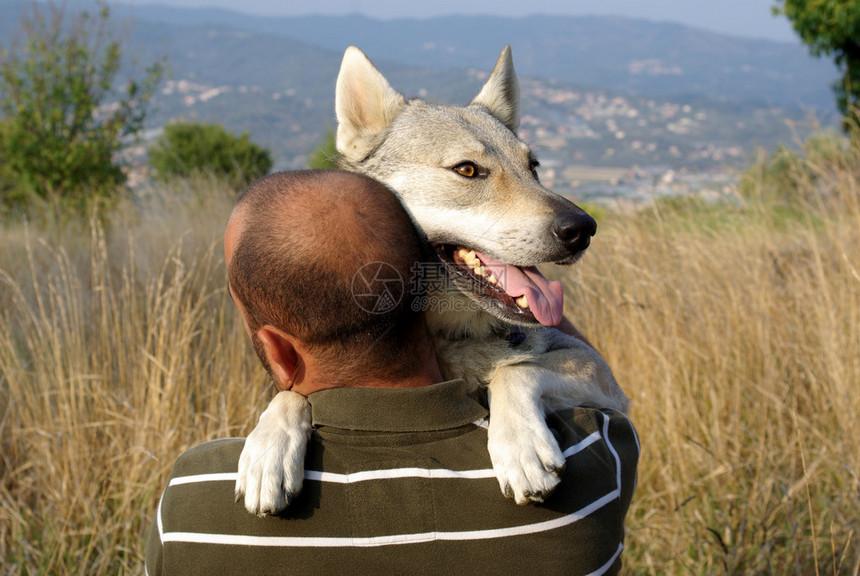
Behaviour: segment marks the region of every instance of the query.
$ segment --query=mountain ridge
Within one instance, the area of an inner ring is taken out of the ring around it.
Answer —
[[[730,36],[677,24],[614,16],[529,16],[520,18],[443,16],[429,19],[379,20],[359,15],[341,16],[262,17],[218,9],[185,9],[145,3],[130,10],[135,17],[154,22],[168,22],[187,26],[220,24],[293,39],[341,53],[349,44],[358,46],[373,59],[394,59],[403,63],[432,68],[484,68],[507,43],[512,45],[518,70],[522,75],[542,77],[590,88],[665,97],[694,92],[709,94],[712,99],[750,100],[833,110],[833,97],[828,85],[839,76],[833,63],[811,57],[802,44]]]
[[[623,26],[638,26],[635,20],[613,17],[575,18],[590,33],[577,35],[569,20],[552,24],[540,18],[498,20],[524,31],[519,37],[503,38],[504,30],[462,39],[462,21],[437,34],[433,28],[453,21],[435,18],[424,33],[432,35],[432,42],[405,25],[397,34],[384,34],[379,21],[365,17],[307,17],[270,20],[228,12],[136,7],[112,12],[125,55],[143,65],[166,56],[170,74],[151,103],[146,139],[157,138],[161,125],[178,120],[220,123],[235,132],[249,132],[253,140],[272,150],[277,169],[303,168],[312,152],[335,126],[333,91],[344,48],[353,43],[366,52],[398,92],[444,104],[466,104],[477,94],[505,44],[511,44],[521,86],[523,119],[519,135],[537,151],[543,165],[542,180],[559,192],[585,196],[651,194],[665,180],[672,189],[689,176],[690,188],[702,186],[701,174],[708,178],[747,166],[757,146],[771,147],[803,137],[808,108],[827,118],[834,108],[826,62],[812,60],[801,47],[765,40],[732,42],[717,34],[702,34],[677,24],[648,26],[636,37]],[[0,43],[6,44],[17,28],[12,8],[26,5],[14,0],[0,0]],[[564,61],[578,58],[577,66],[596,73],[586,77],[568,72]],[[212,14],[234,18],[228,23],[212,21]],[[565,30],[536,39],[537,31]],[[717,77],[703,69],[725,68]],[[784,62],[778,65],[774,52],[783,52]],[[275,33],[243,26],[274,29]],[[343,26],[352,29],[344,39]]]

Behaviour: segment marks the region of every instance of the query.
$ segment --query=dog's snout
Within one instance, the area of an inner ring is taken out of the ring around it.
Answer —
[[[595,220],[582,210],[571,211],[565,212],[557,216],[552,226],[552,230],[555,236],[572,252],[579,252],[586,249],[589,246],[591,237],[596,233],[597,224]]]

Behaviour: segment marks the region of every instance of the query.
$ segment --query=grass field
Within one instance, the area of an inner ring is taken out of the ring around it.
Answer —
[[[808,147],[805,161],[790,157],[764,160],[751,170],[742,194],[718,203],[660,202],[634,215],[606,214],[589,255],[574,269],[551,269],[566,282],[569,315],[604,354],[633,402],[632,417],[643,441],[638,490],[629,515],[624,571],[632,574],[858,574],[860,546],[860,158],[846,147],[821,153],[818,147]],[[154,190],[134,204],[120,202],[105,223],[5,223],[0,230],[0,509],[0,574],[142,574],[144,538],[172,462],[185,449],[206,439],[247,433],[271,394],[225,291],[221,237],[233,194],[209,181]]]

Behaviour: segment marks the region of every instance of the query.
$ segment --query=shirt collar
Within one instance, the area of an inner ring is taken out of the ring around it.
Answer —
[[[414,432],[450,429],[481,420],[488,414],[482,405],[469,396],[469,388],[463,380],[453,380],[423,387],[402,389],[357,387],[336,388],[320,391],[307,396],[312,408],[313,426],[332,426],[340,429],[373,431]]]

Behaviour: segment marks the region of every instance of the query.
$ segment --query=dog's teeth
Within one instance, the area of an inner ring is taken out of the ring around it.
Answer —
[[[461,246],[457,251],[456,254],[459,258],[479,276],[485,277],[487,274],[482,264],[480,259],[476,254],[474,250],[471,250]]]
[[[490,274],[486,279],[490,284],[497,285],[498,283],[498,279],[492,274]]]
[[[520,307],[524,309],[528,309],[529,305],[527,299],[525,295],[523,295],[515,300],[515,303]]]
[[[480,265],[481,263],[474,250],[470,250],[463,247],[458,249],[457,254],[465,263],[471,267],[475,267]]]

